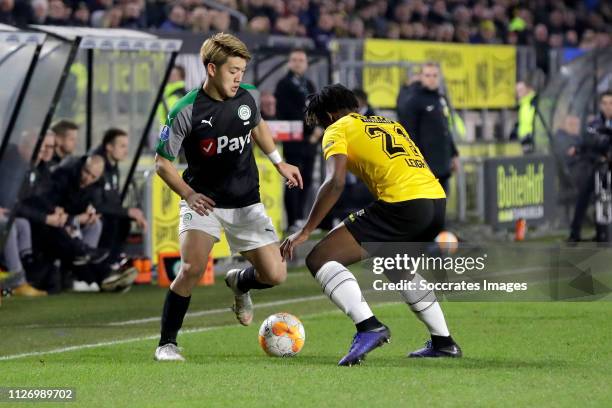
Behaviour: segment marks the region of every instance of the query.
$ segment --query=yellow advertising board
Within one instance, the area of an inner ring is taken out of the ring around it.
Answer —
[[[364,45],[364,62],[395,62],[402,61],[418,63],[430,61],[440,64],[451,102],[456,109],[499,108],[515,107],[516,57],[516,50],[514,46],[500,45],[477,45],[374,39],[367,39]],[[370,105],[381,108],[395,108],[398,92],[406,77],[406,72],[397,65],[376,67],[365,67],[363,74],[363,88],[368,93]]]
[[[179,207],[180,198],[163,181],[158,175],[154,175],[151,188],[152,199],[151,242],[153,258],[153,262],[157,264],[158,252],[179,251],[178,235]],[[255,157],[259,171],[261,200],[278,233],[282,232],[283,199],[284,183],[274,166],[260,149],[254,148]],[[223,235],[220,242],[216,243],[213,248],[212,254],[213,258],[223,258],[231,255],[227,241]],[[279,151],[282,151],[282,147],[278,146]]]

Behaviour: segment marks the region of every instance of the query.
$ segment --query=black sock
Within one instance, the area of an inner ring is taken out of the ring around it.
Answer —
[[[255,267],[251,266],[239,272],[237,286],[239,290],[245,293],[252,289],[264,289],[273,287],[273,285],[264,284],[256,280],[255,271]]]
[[[371,317],[363,321],[356,324],[357,332],[373,331],[384,327],[382,323],[374,316]]]
[[[188,309],[191,297],[184,297],[177,294],[171,290],[169,290],[166,297],[163,309],[161,324],[161,334],[159,344],[161,346],[171,343],[177,345],[177,341],[176,340],[178,332],[182,325],[184,317]]]
[[[451,336],[443,336],[431,335],[432,343],[433,348],[438,349],[442,348],[449,347],[455,344],[455,343]]]

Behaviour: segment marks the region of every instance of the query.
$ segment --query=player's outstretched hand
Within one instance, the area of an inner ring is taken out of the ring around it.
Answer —
[[[302,229],[286,238],[282,243],[280,247],[281,254],[284,260],[293,259],[293,250],[307,240],[308,240],[310,234]]]
[[[197,213],[202,216],[206,215],[213,210],[215,203],[212,199],[202,194],[194,192],[194,193],[187,197],[187,203],[189,207]]]
[[[286,184],[289,188],[299,187],[301,189],[303,188],[303,184],[302,177],[298,168],[292,165],[285,162],[282,162],[277,165],[277,169],[280,174],[287,179]]]

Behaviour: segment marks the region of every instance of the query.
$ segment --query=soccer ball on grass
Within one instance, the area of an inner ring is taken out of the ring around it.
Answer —
[[[305,339],[305,330],[300,320],[296,317],[288,313],[277,313],[268,317],[262,324],[259,330],[259,343],[262,348],[269,356],[286,357],[290,357],[296,355],[303,347]]]

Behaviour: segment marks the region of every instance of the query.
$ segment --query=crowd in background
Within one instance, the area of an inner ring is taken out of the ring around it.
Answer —
[[[0,23],[21,25],[30,24],[74,25],[110,28],[153,29],[200,32],[245,30],[260,33],[311,37],[317,45],[324,46],[333,38],[385,38],[467,43],[532,45],[538,47],[577,47],[585,49],[612,45],[612,3],[604,0],[346,0],[339,1],[325,0],[187,0],[165,1],[125,0],[0,0]],[[247,17],[246,26],[242,27],[234,10]]]

